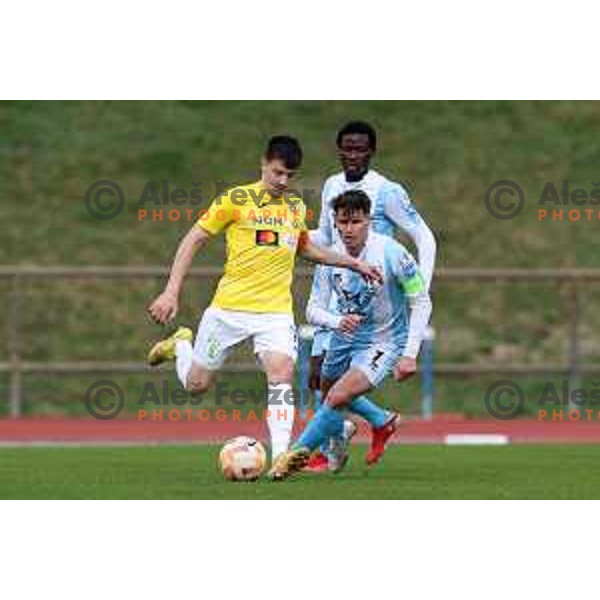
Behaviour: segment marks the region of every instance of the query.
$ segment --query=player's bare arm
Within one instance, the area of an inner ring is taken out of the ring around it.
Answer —
[[[300,237],[298,247],[298,253],[305,259],[311,262],[333,266],[347,268],[361,274],[369,281],[374,281],[378,283],[382,283],[383,279],[379,269],[349,255],[344,255],[327,248],[314,244],[310,239],[308,232],[304,232]]]
[[[210,234],[198,226],[194,226],[186,235],[179,245],[172,264],[168,281],[164,290],[152,303],[148,309],[149,314],[156,323],[164,324],[174,319],[178,310],[179,296],[186,276],[191,266],[195,253],[209,241]]]

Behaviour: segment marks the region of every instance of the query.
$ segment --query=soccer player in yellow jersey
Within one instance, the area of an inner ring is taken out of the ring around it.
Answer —
[[[182,240],[176,253],[165,290],[153,301],[148,310],[154,320],[162,325],[176,317],[180,292],[196,251],[200,249],[215,235],[224,230],[226,234],[227,254],[225,269],[210,307],[205,310],[193,346],[191,329],[181,327],[170,337],[157,343],[151,350],[148,359],[150,364],[155,365],[175,358],[177,374],[183,386],[192,393],[202,393],[210,387],[215,375],[234,346],[248,338],[252,339],[255,352],[267,376],[269,409],[267,419],[271,440],[272,459],[288,449],[295,413],[292,392],[294,366],[297,354],[297,339],[292,310],[291,284],[296,253],[313,262],[352,269],[371,280],[381,278],[378,270],[357,259],[317,246],[310,241],[305,222],[306,209],[300,197],[287,191],[291,180],[302,161],[302,151],[296,139],[286,136],[277,136],[270,139],[262,161],[261,178],[258,182],[233,188],[216,198],[208,210]]]

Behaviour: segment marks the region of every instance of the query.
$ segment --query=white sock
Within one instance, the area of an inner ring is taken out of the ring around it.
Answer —
[[[295,404],[291,403],[292,396],[292,385],[285,383],[268,383],[268,404],[267,408],[270,414],[267,415],[267,422],[271,439],[271,448],[272,460],[274,460],[279,454],[288,450],[291,439],[295,413]]]
[[[176,352],[176,369],[178,377],[184,388],[186,388],[188,377],[192,364],[192,355],[193,351],[191,342],[186,340],[179,340],[175,342]]]

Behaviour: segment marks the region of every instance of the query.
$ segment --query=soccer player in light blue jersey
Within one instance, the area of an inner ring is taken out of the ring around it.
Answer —
[[[401,244],[392,238],[372,231],[370,227],[371,201],[364,191],[354,190],[343,193],[333,200],[332,207],[340,239],[334,244],[334,248],[378,267],[382,275],[382,283],[368,282],[359,275],[334,267],[321,268],[309,311],[312,323],[332,330],[329,348],[321,369],[321,391],[324,401],[316,414],[289,451],[278,458],[269,473],[271,479],[280,480],[305,467],[312,451],[337,432],[343,422],[345,409],[352,410],[355,400],[376,387],[392,372],[398,382],[416,373],[416,360],[431,311],[431,303],[424,279],[415,260]]]
[[[333,245],[340,238],[333,219],[332,200],[347,190],[360,190],[366,193],[371,200],[370,225],[374,232],[393,237],[402,230],[410,237],[417,249],[420,268],[428,290],[430,285],[435,264],[436,244],[433,234],[423,219],[416,210],[403,186],[386,178],[369,167],[377,146],[376,131],[367,123],[356,121],[347,123],[338,133],[336,141],[343,171],[327,179],[323,188],[319,228],[311,233],[311,239],[322,245]],[[390,413],[383,424],[380,419],[381,413],[368,398],[362,397],[354,403],[354,412],[368,421],[372,429],[372,447],[366,461],[370,464],[376,461],[387,438],[393,434],[399,422],[398,415]],[[311,458],[308,467],[311,471],[338,470],[345,464],[347,442],[356,429],[350,420]],[[331,332],[330,327],[319,327],[316,331],[311,353],[309,387],[315,391],[315,395],[320,402],[319,381],[321,366],[329,347]],[[317,266],[311,296],[316,295],[321,269]]]

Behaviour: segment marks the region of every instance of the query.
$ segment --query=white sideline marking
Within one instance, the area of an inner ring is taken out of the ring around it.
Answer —
[[[510,444],[510,440],[509,436],[500,434],[447,434],[444,439],[444,443],[447,445],[506,445]]]

